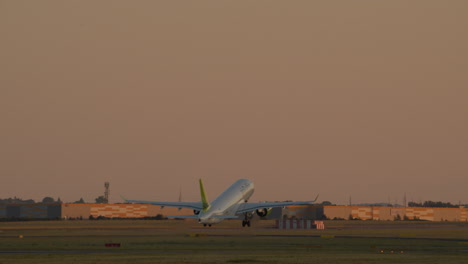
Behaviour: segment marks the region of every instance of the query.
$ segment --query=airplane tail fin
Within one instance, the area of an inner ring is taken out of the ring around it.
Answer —
[[[201,198],[203,211],[207,211],[210,207],[210,205],[206,196],[206,195],[203,184],[202,180],[201,179],[199,180],[200,188]]]

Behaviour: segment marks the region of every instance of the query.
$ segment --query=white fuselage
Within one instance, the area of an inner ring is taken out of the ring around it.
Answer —
[[[201,211],[198,216],[200,224],[215,224],[221,222],[224,218],[215,218],[212,216],[231,216],[235,215],[239,207],[243,203],[247,202],[250,197],[254,191],[254,184],[250,180],[246,179],[240,179],[233,184],[221,194],[212,202],[210,207],[205,211]]]

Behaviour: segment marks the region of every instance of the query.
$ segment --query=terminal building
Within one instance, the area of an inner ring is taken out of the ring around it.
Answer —
[[[274,208],[268,216],[269,219],[299,219],[322,220],[326,219],[335,220],[408,220],[447,221],[468,222],[468,208],[439,208],[417,207],[385,207],[363,206],[333,206],[311,205],[303,205],[301,206],[291,206],[283,208]],[[155,217],[159,215],[165,216],[188,215],[193,214],[193,211],[189,209],[182,209],[144,204],[85,204],[64,203],[60,204],[0,204],[0,218],[5,219],[90,219],[102,217],[109,218],[136,218]]]

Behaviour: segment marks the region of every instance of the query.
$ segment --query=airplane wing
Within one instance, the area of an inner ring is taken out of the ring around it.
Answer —
[[[286,202],[274,202],[254,203],[243,203],[238,209],[236,213],[236,214],[240,214],[248,212],[251,212],[255,210],[269,208],[282,207],[296,205],[309,205],[315,203],[318,197],[318,194],[315,200],[309,201]]]
[[[138,204],[148,204],[161,206],[162,208],[167,206],[168,207],[175,207],[180,209],[183,208],[187,208],[200,211],[203,207],[201,202],[164,202],[150,201],[130,200],[125,199],[126,202]]]

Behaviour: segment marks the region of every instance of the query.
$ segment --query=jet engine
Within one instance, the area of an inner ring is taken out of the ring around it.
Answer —
[[[200,211],[196,210],[193,210],[193,212],[195,215],[199,215]]]
[[[256,214],[260,217],[264,217],[268,215],[271,212],[272,208],[264,208],[262,209],[258,209],[256,210]]]

